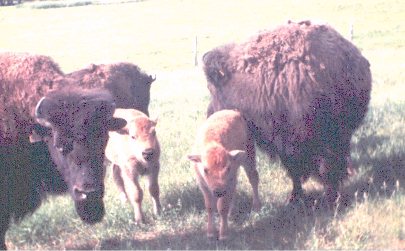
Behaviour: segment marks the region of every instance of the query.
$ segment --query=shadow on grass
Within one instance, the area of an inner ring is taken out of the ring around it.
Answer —
[[[342,195],[337,208],[330,208],[324,201],[323,190],[315,192],[307,192],[305,202],[292,205],[280,204],[264,205],[264,209],[257,214],[250,214],[251,202],[251,191],[240,191],[235,198],[234,210],[230,217],[232,221],[230,225],[230,238],[227,242],[211,241],[206,238],[205,231],[205,225],[201,229],[185,232],[177,229],[171,233],[158,233],[154,236],[145,240],[128,239],[122,240],[108,239],[99,244],[100,249],[255,249],[259,250],[268,249],[307,249],[313,235],[317,235],[321,232],[335,231],[327,228],[336,217],[343,216],[352,209],[351,205],[363,201],[363,194],[367,194],[368,198],[391,198],[393,191],[405,190],[405,148],[401,139],[398,140],[388,136],[380,136],[368,128],[364,129],[363,133],[358,137],[358,141],[353,145],[353,150],[359,157],[353,161],[354,166],[364,167],[365,171],[360,173],[348,180],[347,184],[342,189]],[[170,190],[165,196],[163,204],[170,205],[176,214],[185,216],[190,211],[205,213],[203,198],[197,184],[185,184],[183,188]],[[79,246],[74,249],[94,249],[92,246]],[[333,232],[325,235],[333,242]],[[368,126],[374,122],[369,120]]]
[[[360,153],[360,158],[353,163],[356,167],[361,165],[370,167],[362,177],[346,186],[343,192],[347,196],[349,196],[349,201],[353,201],[356,194],[361,195],[365,193],[370,197],[388,197],[392,196],[393,192],[401,188],[405,188],[405,145],[397,144],[386,152],[379,153],[375,156],[370,156],[367,149],[373,149],[379,146],[392,144],[390,137],[374,136],[370,136],[359,140],[357,149]]]
[[[393,191],[398,188],[397,180],[400,185],[405,184],[405,149],[392,153],[379,154],[372,158],[366,152],[362,152],[359,159],[353,164],[371,167],[363,176],[343,187],[341,200],[338,208],[330,208],[324,201],[323,191],[307,193],[305,203],[290,205],[265,205],[265,210],[261,212],[262,216],[257,220],[252,220],[252,214],[250,214],[251,202],[251,191],[239,191],[235,199],[234,210],[230,217],[231,221],[230,230],[231,234],[229,240],[225,242],[207,240],[205,230],[205,226],[198,230],[184,232],[177,230],[173,233],[158,233],[154,236],[146,240],[128,239],[121,240],[115,239],[108,239],[99,244],[99,249],[242,249],[300,249],[305,248],[312,235],[316,234],[320,231],[328,231],[327,226],[337,216],[341,216],[350,210],[353,203],[358,202],[362,197],[355,194],[367,193],[369,198],[378,197],[390,197]],[[184,215],[193,210],[200,213],[205,213],[202,194],[197,186],[188,184],[181,189],[174,189],[165,195],[164,204],[173,206],[170,210],[178,215]],[[357,143],[363,146],[367,145],[371,147],[387,143],[389,139],[384,137],[370,136]],[[93,246],[79,246],[74,249],[93,249]],[[314,233],[314,226],[318,232]],[[266,213],[266,209],[271,210]]]

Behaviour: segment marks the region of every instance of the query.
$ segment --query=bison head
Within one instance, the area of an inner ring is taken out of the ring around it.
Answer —
[[[126,123],[125,119],[113,118],[115,106],[109,93],[103,90],[95,89],[91,90],[73,89],[68,90],[63,88],[49,93],[39,101],[36,107],[35,114],[38,123],[48,128],[50,133],[44,137],[53,160],[57,166],[58,170],[67,184],[70,194],[75,202],[76,210],[83,221],[90,223],[99,222],[104,215],[104,206],[103,202],[105,169],[103,165],[105,148],[108,138],[108,131],[121,129]]]

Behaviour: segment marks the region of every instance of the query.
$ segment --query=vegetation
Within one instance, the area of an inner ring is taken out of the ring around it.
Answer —
[[[7,244],[10,249],[405,249],[405,105],[404,90],[405,26],[403,20],[405,2],[395,0],[347,1],[279,1],[243,0],[233,1],[152,0],[148,1],[103,5],[88,5],[75,8],[54,8],[40,9],[12,7],[0,8],[1,50],[18,51],[49,55],[57,61],[66,73],[93,63],[117,61],[130,61],[158,77],[151,90],[150,114],[160,116],[157,131],[162,147],[160,183],[163,215],[153,219],[151,197],[145,192],[144,207],[148,224],[136,226],[131,206],[120,202],[111,177],[107,174],[106,208],[107,214],[101,223],[91,226],[83,224],[75,213],[73,204],[69,196],[50,197],[32,216],[26,218],[19,224],[13,224],[7,235]],[[312,207],[286,205],[286,201],[292,185],[279,161],[269,159],[260,152],[257,158],[261,182],[259,189],[264,206],[259,213],[250,212],[251,191],[245,173],[240,172],[235,208],[230,225],[233,235],[228,242],[208,241],[205,236],[206,217],[202,195],[194,180],[194,174],[185,155],[189,153],[196,129],[204,119],[209,96],[202,70],[194,66],[194,43],[197,35],[199,56],[214,46],[233,41],[242,41],[259,30],[271,28],[288,20],[299,20],[308,18],[327,21],[345,36],[349,38],[349,26],[354,25],[353,41],[370,61],[373,75],[373,88],[371,104],[364,124],[355,134],[352,141],[352,157],[356,172],[345,184],[337,209],[328,209],[323,202],[323,187],[312,179],[305,183],[305,190],[314,202]]]

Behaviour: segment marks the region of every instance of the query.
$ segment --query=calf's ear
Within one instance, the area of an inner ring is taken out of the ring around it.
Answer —
[[[153,123],[154,124],[156,125],[158,121],[158,115],[154,115],[156,116],[150,117],[150,119]]]
[[[128,122],[124,119],[120,118],[111,118],[107,123],[107,129],[110,131],[116,131],[124,127],[127,123]]]
[[[196,163],[200,163],[201,161],[201,155],[187,155],[187,158],[191,161]]]
[[[229,152],[229,154],[231,158],[231,160],[235,162],[240,164],[244,162],[245,161],[247,157],[247,153],[245,151],[239,150],[233,150]]]

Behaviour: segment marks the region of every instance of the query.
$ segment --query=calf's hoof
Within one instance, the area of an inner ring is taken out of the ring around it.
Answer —
[[[220,235],[219,237],[219,241],[227,241],[229,239],[228,235]]]

